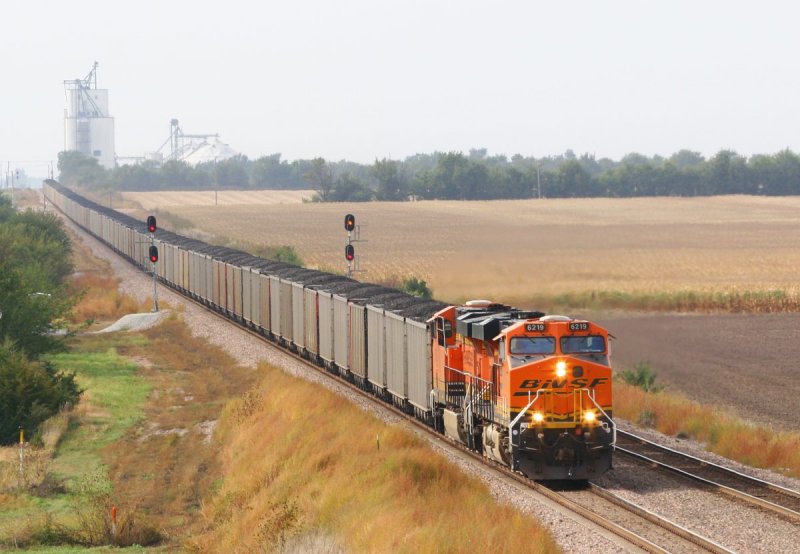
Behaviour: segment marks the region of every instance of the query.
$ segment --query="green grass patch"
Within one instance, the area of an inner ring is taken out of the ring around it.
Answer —
[[[100,462],[99,450],[121,437],[125,431],[143,418],[143,407],[151,388],[145,379],[137,376],[137,367],[127,359],[118,355],[116,349],[112,348],[102,352],[72,352],[51,356],[50,360],[58,367],[76,372],[78,382],[85,391],[89,406],[81,419],[68,433],[57,452],[56,463],[59,471],[68,474],[95,468]]]
[[[146,338],[128,334],[74,339],[71,352],[48,356],[47,360],[60,369],[75,372],[78,383],[85,391],[80,402],[71,415],[71,421],[65,435],[56,448],[47,472],[48,491],[38,491],[38,497],[31,491],[5,495],[0,504],[0,546],[12,546],[18,542],[35,543],[40,540],[37,534],[48,528],[47,521],[54,521],[56,528],[74,523],[75,510],[85,499],[88,487],[102,488],[109,485],[105,467],[102,462],[101,450],[121,437],[130,428],[143,418],[143,409],[151,388],[145,379],[137,375],[137,366],[117,353],[116,346],[146,344]],[[59,547],[40,549],[33,552],[84,552],[86,548]],[[110,549],[93,549],[99,553]]]

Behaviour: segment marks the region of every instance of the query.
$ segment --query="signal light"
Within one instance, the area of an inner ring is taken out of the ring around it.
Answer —
[[[349,232],[354,230],[355,226],[355,216],[352,214],[347,214],[345,217],[344,224],[345,230]]]
[[[155,233],[156,229],[157,229],[156,220],[155,216],[151,215],[147,217],[147,222],[148,232],[153,233]]]
[[[352,244],[348,244],[345,248],[345,256],[347,261],[353,261],[355,257],[355,255],[354,248]]]
[[[149,257],[151,262],[156,263],[158,260],[158,250],[156,246],[152,245],[149,249]]]

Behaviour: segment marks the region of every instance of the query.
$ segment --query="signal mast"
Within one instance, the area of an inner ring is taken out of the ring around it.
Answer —
[[[147,226],[150,237],[149,258],[152,264],[153,284],[153,307],[152,312],[159,312],[157,294],[157,281],[156,264],[158,260],[158,249],[154,243],[154,235],[157,229],[157,225],[155,216],[151,215],[147,217]]]

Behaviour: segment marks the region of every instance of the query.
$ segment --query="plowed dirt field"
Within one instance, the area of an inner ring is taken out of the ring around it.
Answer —
[[[697,401],[725,406],[747,419],[782,430],[800,430],[800,313],[775,314],[681,315],[658,314],[613,316],[598,319],[598,323],[607,327],[616,338],[612,343],[612,363],[616,369],[631,367],[638,362],[646,360],[657,373],[658,379],[671,389],[681,391]]]

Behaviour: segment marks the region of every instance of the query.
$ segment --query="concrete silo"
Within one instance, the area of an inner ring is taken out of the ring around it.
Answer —
[[[87,156],[97,159],[100,165],[108,169],[115,167],[115,152],[114,119],[109,115],[108,100],[108,89],[97,89],[97,62],[95,62],[91,71],[84,79],[64,80],[67,103],[65,111],[65,134],[64,149],[68,151],[77,151]]]

